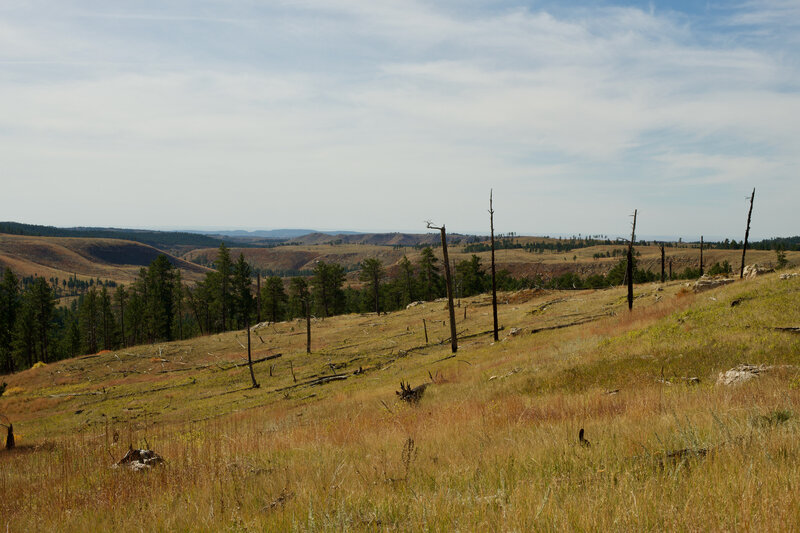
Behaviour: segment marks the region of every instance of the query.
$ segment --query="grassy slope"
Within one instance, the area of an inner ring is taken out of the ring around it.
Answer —
[[[125,283],[135,280],[140,268],[152,262],[162,251],[147,245],[136,242],[112,239],[24,236],[0,234],[0,268],[9,267],[19,276],[39,275],[47,278],[56,277],[66,280],[76,274],[79,279],[98,278]],[[207,269],[175,257],[170,258],[181,270],[185,280],[198,280]]]
[[[628,314],[622,289],[562,293],[542,291],[502,296],[500,314],[504,340],[492,344],[490,334],[462,339],[457,357],[447,359],[444,303],[431,303],[383,317],[350,315],[313,322],[315,354],[304,354],[304,329],[297,321],[260,329],[254,337],[255,357],[282,352],[283,357],[255,365],[262,389],[250,390],[246,367],[231,367],[243,358],[242,331],[66,361],[3,378],[10,388],[0,400],[0,411],[15,421],[19,450],[0,453],[0,514],[13,530],[322,529],[480,530],[647,529],[742,529],[783,530],[800,521],[800,498],[794,489],[800,468],[796,407],[800,377],[800,336],[770,328],[800,325],[800,278],[784,281],[772,275],[692,296],[678,283],[637,287],[636,309]],[[145,474],[109,469],[130,442],[142,446],[146,442],[169,460],[166,466]],[[783,365],[753,382],[734,387],[714,386],[717,373],[743,362]],[[467,335],[488,330],[491,320],[487,297],[478,297],[457,311],[459,329]],[[398,403],[393,392],[402,378],[415,385],[427,380],[429,371],[436,379],[417,408]],[[711,449],[703,459],[664,460],[664,452],[689,447]],[[348,379],[317,386],[293,387],[292,368],[299,383],[333,373],[349,373]],[[598,319],[580,326],[530,333],[531,329],[565,324],[589,318]],[[576,435],[582,426],[593,446],[579,447]],[[422,317],[426,319],[432,344],[424,346]],[[700,385],[688,386],[680,377],[699,376]],[[510,327],[521,327],[523,332],[510,337]],[[673,385],[657,383],[662,373]]]
[[[389,268],[390,274],[396,275],[398,270],[392,268],[405,254],[414,264],[419,260],[420,250],[410,247],[393,247],[363,244],[284,246],[266,249],[252,248],[231,248],[233,258],[243,253],[248,262],[256,267],[275,271],[300,270],[312,270],[317,261],[333,262],[348,268],[358,268],[359,263],[368,258],[378,258]],[[496,255],[498,269],[507,269],[516,277],[541,275],[545,278],[569,272],[577,272],[583,277],[592,274],[605,274],[620,261],[621,257],[594,259],[594,254],[624,249],[624,244],[587,247],[564,253],[546,252],[542,254],[530,253],[520,249],[497,250]],[[666,261],[673,260],[673,270],[676,274],[689,266],[697,268],[699,264],[699,248],[681,248],[666,249]],[[741,250],[704,250],[704,263],[707,269],[716,262],[727,260],[737,271],[741,258]],[[642,255],[638,258],[641,267],[660,273],[660,249],[656,246],[640,246],[635,249]],[[205,248],[190,251],[183,256],[190,261],[202,260],[213,263],[217,255],[217,248]],[[748,264],[757,263],[772,265],[775,261],[775,251],[750,250],[748,254]],[[456,262],[469,259],[472,253],[465,253],[463,244],[449,248],[450,259]],[[491,264],[490,252],[476,253],[484,266]],[[800,263],[800,252],[787,252],[787,259],[794,264]],[[441,247],[433,250],[441,262]],[[521,238],[523,242],[533,238]]]

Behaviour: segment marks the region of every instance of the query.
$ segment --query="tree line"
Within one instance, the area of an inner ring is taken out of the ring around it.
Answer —
[[[405,255],[392,270],[392,276],[378,258],[365,259],[360,265],[361,288],[345,285],[347,270],[341,265],[319,261],[307,276],[294,277],[287,281],[276,275],[261,276],[245,259],[242,253],[235,261],[224,243],[219,246],[213,270],[194,286],[184,283],[178,270],[165,255],[160,255],[147,267],[141,268],[136,280],[127,286],[110,283],[81,283],[82,292],[66,308],[55,305],[64,283],[39,277],[21,280],[6,268],[0,282],[0,372],[7,373],[30,367],[38,361],[46,363],[65,358],[146,343],[164,342],[244,328],[258,320],[274,322],[309,316],[324,318],[345,313],[388,312],[400,309],[415,301],[431,301],[446,296],[446,289],[440,263],[431,246],[422,248],[419,258],[413,263]],[[497,290],[509,291],[531,288],[573,289],[610,287],[622,284],[626,276],[627,259],[623,258],[605,275],[596,274],[583,278],[572,272],[548,279],[539,276],[515,278],[505,269],[496,273]],[[491,290],[491,278],[478,255],[454,264],[454,295],[459,299]],[[655,281],[659,278],[654,272],[638,268],[634,257],[633,280],[637,283]],[[692,279],[700,276],[700,270],[688,267],[670,279]],[[732,267],[726,262],[712,266],[709,273],[729,273]],[[254,285],[261,286],[257,295]]]

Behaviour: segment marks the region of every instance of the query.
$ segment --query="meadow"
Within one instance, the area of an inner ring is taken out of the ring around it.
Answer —
[[[633,312],[628,312],[624,289],[573,291],[529,290],[499,295],[500,341],[492,342],[490,298],[486,295],[459,301],[456,310],[459,350],[451,355],[445,302],[430,302],[386,315],[347,315],[312,321],[312,354],[306,354],[304,321],[260,325],[251,332],[258,390],[250,386],[244,330],[69,359],[1,378],[8,386],[0,401],[0,412],[13,421],[18,447],[0,453],[0,525],[10,531],[294,531],[397,530],[401,531],[724,530],[787,531],[800,524],[800,450],[797,408],[800,380],[800,334],[800,276],[785,280],[770,274],[696,294],[680,282],[637,285]],[[130,446],[154,449],[166,462],[141,472],[113,467]],[[718,374],[744,363],[763,366],[757,378],[732,386],[717,384]],[[415,386],[431,381],[418,405],[397,400],[401,380]],[[578,442],[581,427],[590,446]]]

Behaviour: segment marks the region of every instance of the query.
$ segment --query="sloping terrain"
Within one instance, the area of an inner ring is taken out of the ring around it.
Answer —
[[[0,453],[0,514],[12,530],[384,530],[642,530],[751,529],[783,531],[800,522],[800,497],[793,488],[800,473],[800,422],[797,417],[800,373],[800,276],[784,279],[774,274],[695,294],[679,282],[637,286],[634,312],[627,311],[624,290],[578,291],[524,291],[499,295],[500,342],[492,342],[490,297],[466,299],[456,311],[460,339],[458,354],[450,354],[444,302],[427,303],[388,315],[351,315],[312,321],[312,354],[305,354],[305,323],[294,321],[256,328],[252,337],[258,389],[253,389],[245,362],[244,331],[82,357],[2,377],[7,384],[0,409],[14,424],[18,448]],[[143,473],[110,467],[131,445],[155,449],[167,462]],[[732,386],[717,384],[718,374],[743,363],[757,366],[751,380]],[[413,386],[430,383],[417,405],[397,400],[401,380]]]
[[[391,277],[398,274],[397,263],[405,254],[413,264],[419,260],[420,250],[414,247],[367,244],[318,244],[281,246],[270,248],[231,248],[231,254],[235,259],[241,252],[254,267],[282,274],[312,271],[317,261],[339,264],[349,270],[356,270],[364,259],[373,258],[380,259]],[[554,252],[534,253],[521,249],[504,249],[496,251],[497,270],[508,270],[514,277],[529,277],[540,276],[546,280],[572,271],[583,277],[594,274],[607,274],[625,255],[621,255],[624,245],[599,245],[566,252]],[[686,247],[666,248],[666,262],[673,261],[673,271],[677,274],[688,267],[699,268],[699,249]],[[704,262],[706,270],[716,262],[728,261],[737,271],[741,260],[741,250],[704,250]],[[638,267],[660,273],[660,248],[656,246],[638,246]],[[205,248],[188,251],[183,257],[187,260],[204,264],[211,264],[217,257],[218,248]],[[775,251],[748,251],[748,263],[775,264]],[[465,251],[465,244],[448,247],[451,261],[469,260],[473,253]],[[477,252],[483,267],[488,268],[491,263],[491,251]],[[790,263],[797,264],[800,260],[800,252],[786,252]],[[441,247],[433,248],[441,266]],[[594,258],[595,254],[610,255],[615,252],[619,255],[611,257]]]
[[[76,274],[79,279],[96,278],[124,283],[129,283],[135,279],[141,267],[149,265],[158,255],[165,252],[148,245],[131,241],[111,239],[23,236],[0,234],[0,269],[8,267],[19,276],[39,275],[47,278],[54,277],[66,279]],[[167,254],[172,264],[180,269],[185,280],[198,280],[207,269],[201,266]]]

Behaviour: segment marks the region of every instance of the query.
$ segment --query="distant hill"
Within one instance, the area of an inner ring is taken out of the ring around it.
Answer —
[[[193,233],[201,233],[212,236],[222,236],[240,238],[258,238],[284,240],[311,234],[318,234],[337,235],[341,234],[348,235],[354,235],[358,232],[342,231],[322,231],[307,229],[275,229],[273,230],[252,230],[254,231],[240,230],[210,231],[199,231],[189,230]]]
[[[327,233],[317,232],[294,238],[288,241],[293,244],[313,245],[320,244],[359,244],[383,246],[407,246],[430,245],[434,246],[441,243],[441,238],[439,233],[414,234],[406,233],[340,233],[333,235]],[[448,235],[448,243],[455,243],[474,242],[482,239],[477,237],[453,233]]]
[[[121,283],[129,283],[135,279],[141,267],[149,265],[163,250],[138,242],[114,239],[50,237],[0,234],[0,270],[7,267],[21,277],[37,275],[47,278],[56,277],[64,280],[75,275],[82,279],[89,278],[99,278],[103,280],[111,280]],[[168,254],[169,261],[181,270],[184,279],[192,281],[199,280],[209,269]]]
[[[218,247],[223,240],[201,234],[189,232],[170,232],[150,230],[88,227],[61,228],[50,226],[24,224],[16,222],[0,222],[0,233],[15,235],[52,237],[69,237],[119,239],[138,242],[159,248],[174,250],[187,247]]]

